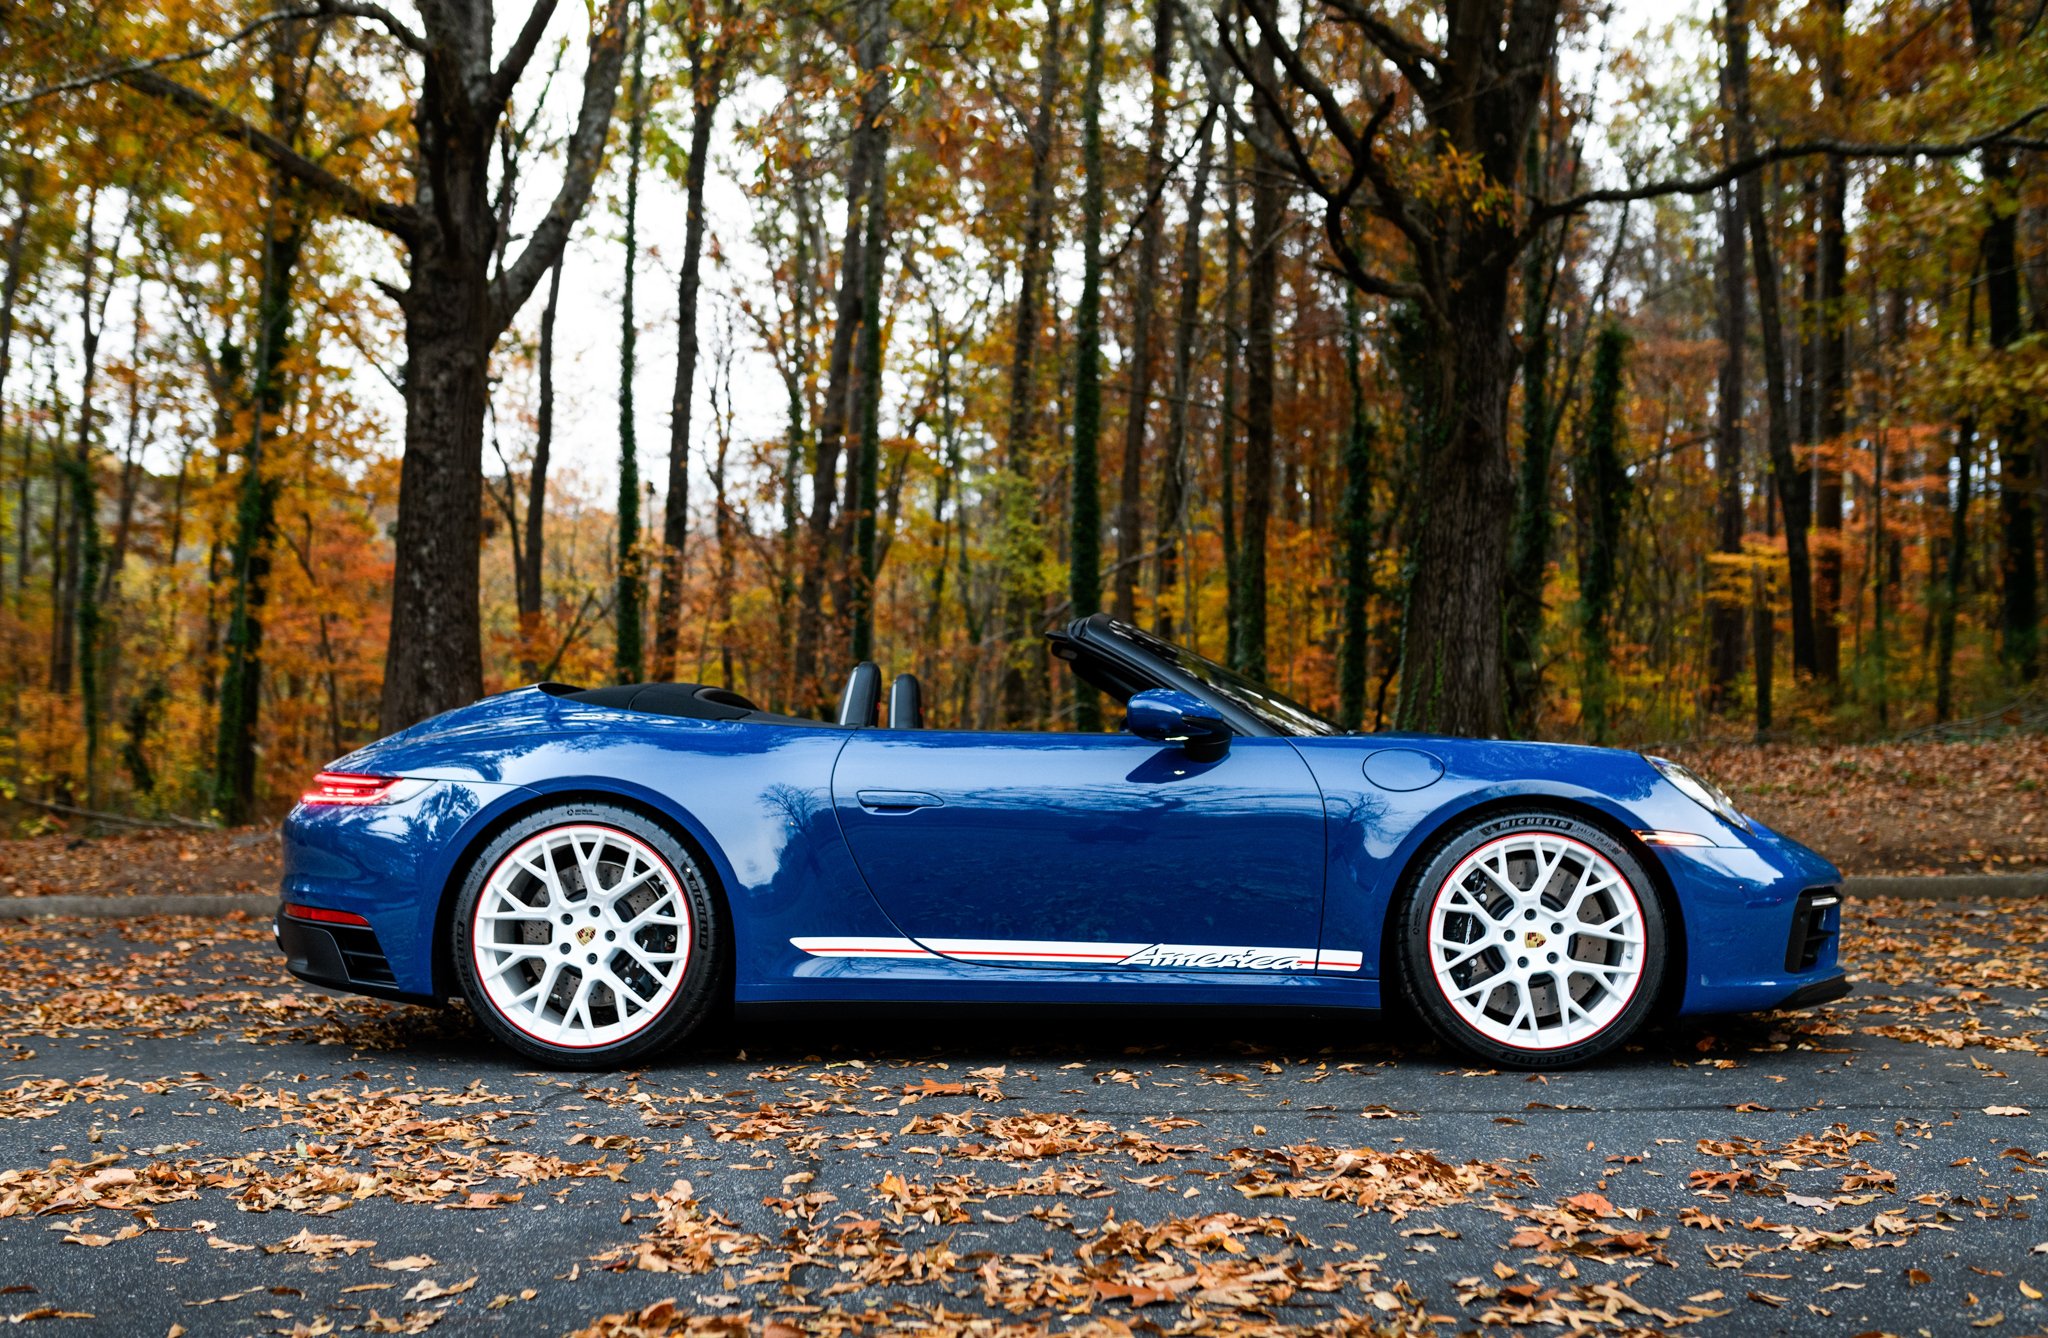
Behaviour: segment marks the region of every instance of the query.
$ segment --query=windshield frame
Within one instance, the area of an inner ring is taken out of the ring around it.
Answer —
[[[1136,657],[1151,661],[1206,699],[1220,697],[1225,704],[1271,734],[1284,737],[1330,737],[1349,733],[1338,724],[1265,684],[1230,669],[1194,651],[1100,614],[1080,622],[1074,631],[1113,642],[1116,649],[1136,653]]]

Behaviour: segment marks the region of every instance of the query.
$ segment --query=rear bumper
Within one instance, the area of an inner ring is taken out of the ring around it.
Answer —
[[[368,927],[343,933],[279,916],[278,941],[295,976],[333,988],[415,1001],[439,999],[453,990],[436,967],[441,958],[439,915],[459,856],[470,844],[492,806],[517,793],[517,786],[440,780],[413,797],[386,805],[300,805],[286,818],[282,833],[284,868],[282,901],[360,917]],[[347,961],[355,934],[367,934],[387,970],[381,974]]]
[[[437,1003],[433,996],[399,989],[387,958],[373,931],[367,928],[313,924],[280,911],[274,922],[274,936],[280,950],[285,954],[287,971],[303,981],[328,988],[409,1003]]]

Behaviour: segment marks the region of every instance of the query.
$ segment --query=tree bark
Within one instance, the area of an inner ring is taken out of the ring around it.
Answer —
[[[1629,482],[1620,447],[1623,366],[1629,338],[1618,326],[1609,325],[1598,338],[1586,412],[1587,420],[1584,456],[1577,462],[1577,488],[1581,518],[1579,623],[1582,646],[1582,713],[1590,742],[1605,744],[1611,727],[1612,689],[1611,642],[1608,626],[1616,583],[1621,525],[1629,494]]]
[[[1069,593],[1072,613],[1078,618],[1092,615],[1101,609],[1101,503],[1099,469],[1099,443],[1101,431],[1100,304],[1102,271],[1101,226],[1104,199],[1100,118],[1106,0],[1090,0],[1082,108],[1083,185],[1081,207],[1083,269],[1082,287],[1075,315],[1075,360],[1070,471]],[[1096,689],[1075,679],[1075,727],[1087,733],[1101,728]]]
[[[265,619],[279,483],[264,451],[288,397],[282,369],[291,342],[292,288],[307,229],[303,191],[286,173],[273,166],[269,173],[256,319],[256,342],[247,401],[250,419],[239,484],[235,534],[230,553],[232,589],[215,745],[214,806],[226,825],[243,825],[255,816],[257,781],[256,745],[261,712]],[[305,83],[311,71],[300,68],[303,24],[287,24],[276,29],[271,56],[269,115],[272,132],[294,146],[304,117]]]
[[[1842,460],[1848,426],[1848,396],[1846,282],[1846,226],[1847,168],[1840,158],[1828,157],[1821,165],[1817,275],[1815,410],[1819,459],[1815,469],[1814,518],[1818,531],[1814,594],[1817,676],[1833,690],[1839,689],[1844,500]],[[1830,107],[1838,106],[1844,98],[1842,55],[1845,0],[1825,0],[1821,54],[1822,97]]]
[[[1283,236],[1286,186],[1277,167],[1256,158],[1252,176],[1252,227],[1247,277],[1244,486],[1239,558],[1239,629],[1233,667],[1252,677],[1263,678],[1267,668],[1266,542],[1272,502],[1274,461],[1275,335],[1280,250]],[[1253,59],[1258,76],[1269,80],[1274,58],[1271,39],[1263,26]],[[1277,111],[1261,100],[1259,123],[1270,136],[1278,132]]]
[[[521,676],[529,683],[539,679],[545,563],[545,516],[554,419],[554,341],[562,267],[560,258],[551,270],[547,297],[540,321],[538,357],[539,386],[535,445],[527,483],[525,534],[515,581],[520,627]]]
[[[1242,326],[1238,316],[1242,255],[1240,192],[1243,163],[1228,121],[1224,133],[1225,208],[1223,223],[1225,235],[1225,284],[1220,298],[1222,335],[1221,366],[1222,386],[1216,432],[1220,533],[1225,580],[1225,660],[1234,663],[1238,655],[1242,585],[1238,539],[1235,440],[1239,414],[1239,369],[1243,356]]]
[[[1160,473],[1157,512],[1162,541],[1154,596],[1155,624],[1162,638],[1175,639],[1174,602],[1179,592],[1181,555],[1187,523],[1187,442],[1194,373],[1195,337],[1199,322],[1203,258],[1201,236],[1211,162],[1212,130],[1215,108],[1213,102],[1198,131],[1200,142],[1181,240],[1171,396],[1164,456]]]
[[[18,208],[7,238],[4,277],[0,277],[0,446],[5,443],[6,403],[5,391],[11,369],[16,307],[24,272],[23,260],[28,233],[28,224],[34,201],[34,168],[30,166],[22,169],[17,188]],[[20,503],[15,520],[18,554],[15,577],[17,591],[25,590],[28,572],[26,538],[29,522],[27,499],[28,459],[24,453]],[[0,572],[0,596],[5,594],[5,574]]]
[[[1999,470],[2001,655],[2008,668],[2029,683],[2039,674],[2039,608],[2036,529],[2038,501],[2032,435],[2036,428],[2025,411],[2016,407],[2000,414],[1995,424]],[[1995,357],[2004,353],[2023,335],[2015,172],[2010,152],[1991,148],[1980,157],[1987,219],[1982,238],[1988,340]],[[1999,45],[1997,0],[1970,0],[1973,43],[1980,56],[1995,54]]]
[[[1115,515],[1116,553],[1112,606],[1118,618],[1136,624],[1136,594],[1142,545],[1142,470],[1156,364],[1153,342],[1155,287],[1163,229],[1161,202],[1173,42],[1174,0],[1155,0],[1149,87],[1151,100],[1143,187],[1144,206],[1131,284],[1132,322],[1130,360],[1118,505]],[[1173,518],[1161,512],[1156,521],[1164,544]]]
[[[1780,292],[1780,276],[1759,174],[1750,173],[1736,182],[1737,200],[1746,221],[1754,273],[1765,384],[1768,453],[1777,503],[1784,518],[1794,669],[1797,674],[1812,675],[1816,668],[1811,566],[1808,538],[1810,474],[1799,466],[1792,446],[1799,432],[1787,385],[1788,362],[1784,345],[1784,320]],[[1749,88],[1748,26],[1731,23],[1726,37],[1732,49],[1727,61],[1737,156],[1748,157],[1753,143]]]
[[[1341,530],[1344,583],[1341,644],[1339,666],[1340,724],[1353,731],[1363,727],[1367,686],[1368,651],[1371,634],[1369,614],[1373,594],[1371,537],[1373,424],[1365,400],[1361,364],[1364,353],[1358,295],[1348,284],[1345,293],[1345,355],[1349,411],[1349,421],[1344,456],[1343,505]]]
[[[1035,482],[1036,348],[1040,336],[1051,227],[1052,159],[1062,68],[1060,0],[1050,0],[1040,57],[1037,102],[1028,138],[1031,166],[1026,226],[1022,242],[1018,296],[1014,312],[1005,450],[1006,477],[999,488],[1004,618],[1003,654],[998,691],[998,717],[1005,728],[1024,728],[1036,717],[1034,684],[1040,679],[1041,650],[1037,641],[1038,569],[1044,557],[1044,538],[1038,519]]]
[[[638,462],[634,384],[637,367],[637,317],[635,295],[638,260],[637,211],[647,99],[643,74],[647,19],[644,3],[634,15],[627,137],[628,155],[624,222],[618,410],[619,468],[616,534],[614,679],[621,685],[645,680],[643,605],[646,585],[640,536],[641,489]]]
[[[854,50],[862,84],[849,143],[846,177],[848,205],[835,306],[835,324],[827,361],[827,390],[818,418],[812,454],[812,502],[808,520],[793,659],[796,692],[822,711],[830,708],[830,694],[819,676],[818,657],[824,630],[824,594],[829,578],[827,564],[833,531],[839,460],[849,415],[852,365],[864,291],[862,242],[865,220],[861,204],[875,172],[879,119],[889,93],[880,68],[888,55],[889,0],[860,0],[855,10],[858,29]]]
[[[722,5],[717,34],[690,32],[689,86],[692,100],[692,121],[685,175],[685,223],[683,252],[678,281],[678,352],[670,412],[662,538],[661,571],[655,627],[654,671],[657,678],[673,679],[677,672],[682,594],[688,538],[688,465],[696,370],[700,355],[698,326],[705,216],[704,201],[711,141],[725,86],[725,70],[736,4]]]
[[[1550,403],[1551,360],[1550,311],[1546,300],[1552,259],[1548,245],[1532,244],[1524,256],[1522,283],[1523,306],[1521,367],[1523,444],[1516,495],[1516,509],[1504,613],[1508,722],[1519,734],[1533,729],[1541,687],[1540,654],[1544,606],[1543,601],[1553,529],[1552,496],[1553,455],[1558,418]]]
[[[854,522],[854,559],[850,647],[855,663],[872,658],[874,647],[874,609],[877,566],[878,473],[881,452],[880,411],[884,349],[882,313],[882,290],[888,237],[887,204],[887,128],[879,132],[872,173],[866,194],[861,321],[858,351],[860,404],[858,454],[852,470],[857,480]]]
[[[1741,472],[1743,445],[1743,413],[1746,402],[1745,363],[1748,289],[1743,229],[1736,189],[1730,187],[1716,207],[1721,231],[1719,322],[1723,348],[1718,380],[1714,470],[1716,482],[1716,554],[1729,560],[1720,566],[1710,561],[1707,588],[1710,645],[1709,708],[1726,710],[1743,663],[1743,603],[1746,595],[1736,567],[1741,555],[1744,524]],[[1730,26],[1735,22],[1741,0],[1729,0]]]

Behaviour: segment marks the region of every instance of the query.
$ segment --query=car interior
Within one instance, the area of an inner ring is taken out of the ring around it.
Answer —
[[[544,682],[539,688],[548,694],[596,706],[696,719],[776,724],[818,724],[814,719],[768,711],[738,692],[723,687],[685,683],[646,683],[587,688]],[[885,695],[882,669],[872,660],[862,660],[849,671],[831,724],[852,728],[925,729],[921,683],[913,673],[900,673],[890,682]],[[1134,694],[1159,685],[1140,668],[1085,640],[1085,619],[1046,635],[1051,656],[1067,664],[1079,681],[1121,706]]]

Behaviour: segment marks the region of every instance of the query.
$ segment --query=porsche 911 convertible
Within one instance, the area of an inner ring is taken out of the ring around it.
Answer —
[[[1097,614],[1050,636],[1055,657],[1124,710],[1120,733],[1008,732],[924,728],[918,681],[898,675],[886,692],[873,662],[852,669],[834,722],[775,715],[722,687],[663,683],[584,689],[544,682],[445,713],[351,753],[324,771],[287,820],[278,940],[293,973],[318,985],[418,1003],[460,996],[506,1047],[554,1067],[621,1067],[680,1040],[717,1010],[1079,1005],[1311,1006],[1371,1010],[1403,1001],[1449,1044],[1491,1062],[1541,1068],[1576,1064],[1615,1049],[1654,1017],[1805,1007],[1847,993],[1837,959],[1839,874],[1823,857],[1743,816],[1715,786],[1676,763],[1615,749],[1428,736],[1348,733],[1304,707],[1191,651]]]

